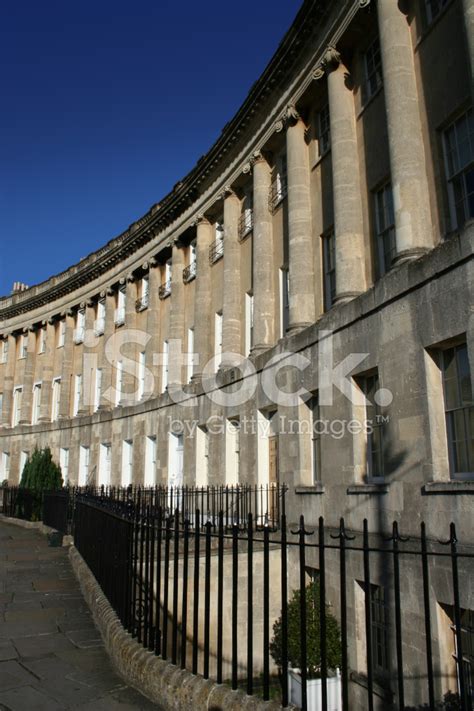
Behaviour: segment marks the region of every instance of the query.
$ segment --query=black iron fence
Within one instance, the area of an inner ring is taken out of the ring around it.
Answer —
[[[179,509],[171,516],[167,507],[115,510],[85,497],[76,498],[75,543],[126,628],[144,647],[181,668],[267,699],[278,697],[285,708],[291,701],[306,711],[310,695],[318,693],[320,709],[396,709],[429,708],[472,709],[472,630],[468,629],[464,595],[473,572],[474,554],[460,547],[453,524],[444,542],[429,540],[423,523],[417,540],[402,538],[395,522],[390,536],[370,537],[366,520],[359,534],[347,530],[342,519],[338,530],[327,530],[321,518],[315,531],[307,528],[303,516],[296,527],[288,527],[283,512],[280,530],[258,523],[250,511],[245,525],[237,518],[229,530],[223,511],[215,518],[196,510],[192,517],[182,517]],[[436,596],[440,586],[448,627],[441,631]],[[444,649],[439,640],[448,636],[453,644]],[[446,695],[447,705],[438,705]]]
[[[242,484],[233,486],[220,485],[203,487],[184,486],[178,487],[157,486],[153,487],[130,486],[126,487],[97,487],[93,486],[79,487],[66,487],[61,490],[39,493],[18,487],[10,487],[3,489],[3,500],[0,510],[5,516],[36,520],[43,519],[44,523],[65,533],[69,533],[73,531],[75,504],[78,496],[84,497],[116,512],[128,515],[161,509],[179,513],[181,524],[187,519],[192,527],[194,520],[194,512],[198,509],[204,512],[209,519],[216,523],[220,512],[223,512],[225,528],[229,528],[236,522],[241,524],[246,522],[249,513],[253,512],[255,524],[266,524],[273,528],[277,528],[281,517],[285,512],[285,498],[287,487],[281,484],[262,485],[258,486]]]

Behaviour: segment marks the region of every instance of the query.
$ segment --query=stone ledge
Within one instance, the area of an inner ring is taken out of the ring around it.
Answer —
[[[257,698],[247,696],[243,691],[233,691],[228,687],[181,669],[145,650],[122,626],[118,618],[91,572],[74,545],[69,550],[70,561],[74,572],[80,584],[83,595],[92,613],[94,621],[101,634],[108,654],[117,671],[127,683],[138,690],[156,704],[160,711],[194,711],[198,709],[217,711],[236,711],[241,708],[250,711],[279,711],[282,707],[276,702],[265,702]]]
[[[320,495],[325,493],[325,487],[320,481],[310,486],[295,486],[295,494],[300,495]]]
[[[449,495],[470,494],[474,494],[474,480],[458,481],[451,480],[453,481],[427,482],[422,488],[422,494],[445,494]]]
[[[346,493],[349,495],[374,495],[387,494],[389,490],[388,484],[359,484],[347,487]]]

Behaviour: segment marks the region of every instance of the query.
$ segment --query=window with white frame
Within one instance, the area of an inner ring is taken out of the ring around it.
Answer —
[[[94,411],[97,411],[99,409],[101,397],[102,379],[102,369],[96,369],[95,373],[94,394]]]
[[[452,478],[474,478],[474,404],[471,383],[471,373],[466,342],[441,351],[441,367],[443,378],[444,399],[450,468]]]
[[[145,453],[145,461],[144,484],[146,486],[154,486],[156,482],[156,436],[146,436]]]
[[[196,441],[196,446],[195,450],[196,454],[196,486],[201,487],[206,487],[209,483],[209,433],[206,426],[202,425],[197,427],[195,431]]]
[[[329,105],[327,102],[318,113],[318,131],[319,157],[324,155],[330,150],[330,128]]]
[[[374,193],[375,220],[377,263],[377,272],[380,277],[390,270],[393,260],[396,255],[395,222],[392,189],[391,183],[388,183]]]
[[[194,328],[188,328],[187,337],[187,382],[190,383],[193,376],[194,370]]]
[[[111,481],[111,464],[112,448],[110,443],[101,443],[99,450],[99,463],[98,482],[99,486],[109,486]]]
[[[52,399],[51,420],[56,421],[59,416],[60,407],[61,389],[61,377],[57,377],[53,379],[52,388]]]
[[[253,231],[253,188],[250,184],[245,190],[242,205],[242,211],[239,223],[239,239],[242,240]]]
[[[123,375],[123,364],[122,360],[118,360],[116,364],[116,370],[115,393],[115,406],[119,406],[121,399],[122,395]]]
[[[335,244],[335,236],[333,231],[332,231],[322,237],[323,251],[324,285],[324,305],[326,311],[330,309],[334,302],[336,294],[336,267]]]
[[[22,394],[23,392],[22,386],[16,386],[13,391],[13,396],[12,423],[12,427],[18,425],[21,419]]]
[[[0,362],[2,363],[6,363],[8,359],[9,345],[8,337],[0,341]]]
[[[45,352],[46,338],[46,327],[42,327],[38,329],[37,336],[37,350],[38,354],[41,354]]]
[[[5,451],[2,454],[1,462],[2,464],[2,472],[1,476],[2,480],[8,480],[10,476],[10,453]]]
[[[24,450],[23,449],[20,453],[19,468],[19,476],[18,478],[20,482],[23,472],[25,466],[29,456],[29,452]]]
[[[247,357],[250,353],[253,346],[253,339],[254,317],[254,298],[252,293],[246,293],[245,296],[245,354]]]
[[[123,286],[118,289],[116,299],[116,306],[114,314],[114,322],[116,326],[122,326],[125,322],[126,295],[126,288],[127,287]]]
[[[163,342],[162,365],[162,374],[161,391],[165,392],[168,386],[169,368],[169,345],[167,339]]]
[[[283,200],[287,194],[288,183],[287,182],[287,162],[286,153],[283,152],[278,155],[275,160],[274,171],[274,178],[272,182],[270,196],[270,207],[273,211]]]
[[[22,334],[20,335],[19,344],[19,359],[24,359],[27,357],[28,347],[28,335],[26,334]]]
[[[90,458],[90,448],[87,446],[80,446],[79,455],[79,467],[78,486],[86,486],[88,483],[89,470]]]
[[[214,336],[214,347],[215,367],[217,371],[221,363],[222,359],[222,347],[223,325],[223,316],[221,312],[217,312],[215,315]]]
[[[64,347],[65,343],[66,327],[66,321],[67,320],[63,319],[58,322],[57,327],[57,347],[59,348]]]
[[[196,246],[196,241],[195,239],[189,244],[188,253],[188,262],[187,266],[183,269],[183,279],[184,283],[188,283],[192,281],[196,276],[197,267]]]
[[[431,24],[439,15],[443,9],[451,0],[424,0],[425,11],[426,19],[427,24]]]
[[[140,282],[140,294],[137,300],[136,307],[137,311],[141,311],[147,308],[149,304],[149,280],[148,276],[144,276]]]
[[[82,374],[76,374],[74,378],[74,386],[73,409],[73,416],[77,415],[79,411],[82,395],[82,385],[83,383]]]
[[[85,309],[79,309],[76,314],[75,326],[74,333],[74,341],[77,345],[83,342],[85,333]]]
[[[105,330],[105,299],[101,299],[97,302],[96,311],[96,318],[94,324],[94,332],[96,336],[103,335]]]
[[[280,338],[284,338],[289,325],[289,271],[287,267],[283,267],[279,269],[279,285],[280,307]]]
[[[2,422],[3,412],[3,394],[4,393],[0,392],[0,426]]]
[[[159,295],[160,299],[165,299],[171,295],[172,283],[172,262],[171,258],[167,260],[164,266],[164,279],[160,287],[159,291]]]
[[[365,103],[373,97],[382,85],[383,81],[381,57],[379,40],[377,37],[370,45],[364,54],[364,62],[365,82],[363,86],[363,102]]]
[[[444,132],[444,148],[450,215],[451,229],[460,228],[469,219],[474,217],[474,115],[472,109],[469,110],[453,122],[448,127]]]
[[[69,478],[69,449],[62,447],[59,452],[59,462],[61,470],[64,485],[68,484]]]
[[[223,257],[224,253],[224,229],[223,218],[216,220],[214,227],[215,237],[214,243],[210,245],[209,252],[209,260],[211,264],[216,262]]]
[[[33,385],[32,409],[31,422],[33,425],[38,423],[40,418],[41,406],[41,399],[42,385],[39,381]]]
[[[133,473],[133,440],[124,440],[122,448],[122,478],[121,483],[123,487],[127,487],[132,483]]]
[[[139,401],[144,397],[145,391],[145,371],[146,373],[145,364],[145,351],[139,353],[138,368],[138,388],[137,397]]]

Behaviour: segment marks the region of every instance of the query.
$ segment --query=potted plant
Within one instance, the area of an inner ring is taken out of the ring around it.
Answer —
[[[314,580],[305,588],[306,608],[306,634],[307,656],[306,660],[307,680],[307,711],[316,711],[322,708],[321,695],[321,661],[320,638],[320,588],[318,580]],[[301,678],[300,609],[301,594],[299,589],[294,591],[288,605],[287,645],[288,645],[289,685],[290,703],[301,706]],[[326,625],[327,685],[328,711],[338,711],[342,708],[341,699],[341,683],[339,669],[341,662],[341,637],[338,622],[326,607],[325,617]],[[270,651],[277,666],[282,670],[282,617],[274,623]]]

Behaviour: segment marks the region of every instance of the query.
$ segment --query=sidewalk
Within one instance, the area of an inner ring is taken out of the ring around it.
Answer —
[[[44,535],[0,521],[0,711],[60,711],[71,709],[86,711],[155,711],[159,708],[124,683],[113,670],[69,564],[66,548],[49,548]]]

